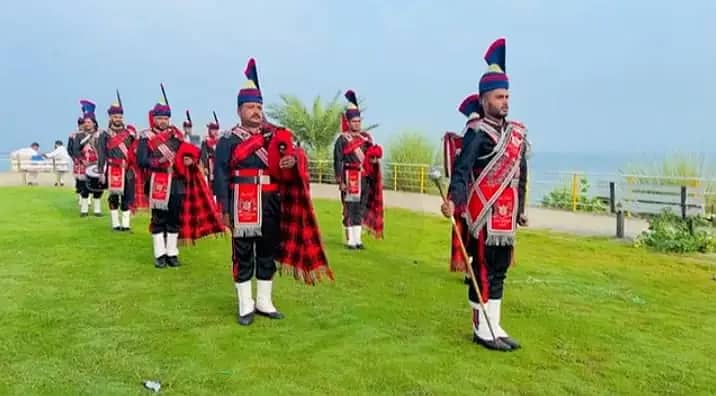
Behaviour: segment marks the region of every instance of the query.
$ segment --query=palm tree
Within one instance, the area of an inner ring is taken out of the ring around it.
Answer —
[[[295,95],[281,95],[281,103],[268,105],[267,115],[282,125],[287,127],[293,131],[302,145],[310,151],[316,158],[326,158],[340,129],[340,116],[344,109],[344,105],[339,100],[340,93],[337,93],[330,101],[324,104],[320,96],[316,97],[310,110]],[[379,124],[375,124],[365,127],[365,131],[377,128]]]

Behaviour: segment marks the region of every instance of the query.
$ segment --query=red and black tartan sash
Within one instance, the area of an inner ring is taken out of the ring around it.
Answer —
[[[163,131],[158,131],[152,130],[153,136],[149,139],[148,144],[152,151],[157,151],[161,154],[165,161],[173,164],[175,156],[175,154],[166,144],[170,138],[176,135],[181,137],[181,135],[173,126]]]
[[[509,122],[504,132],[500,135],[488,124],[480,122],[479,129],[487,133],[496,143],[493,157],[474,182],[468,197],[466,210],[464,215],[471,235],[477,238],[483,227],[487,226],[486,244],[496,246],[513,245],[516,229],[516,222],[518,203],[518,194],[517,189],[519,168],[526,131],[523,125],[515,122]]]
[[[246,141],[254,135],[250,132],[246,130],[241,127],[235,127],[231,132],[241,139],[241,143],[236,146],[235,150],[239,150],[241,145],[246,144]],[[268,152],[266,148],[262,146],[254,151],[258,158],[267,166],[269,165]]]
[[[347,133],[346,138],[348,142],[343,149],[343,154],[348,155],[352,153],[355,154],[361,164],[365,161],[365,154],[362,149],[362,145],[367,141],[363,137],[359,136],[354,137]]]
[[[238,238],[241,237],[247,237],[262,236],[261,230],[263,218],[262,207],[262,192],[275,192],[279,190],[278,184],[273,183],[269,175],[265,174],[263,169],[237,169],[232,172],[232,176],[230,181],[233,194],[233,236]]]
[[[126,142],[127,138],[130,137],[130,132],[125,129],[121,133],[116,133],[112,136],[110,138],[107,143],[107,149],[110,150],[117,148],[122,152],[124,158],[127,159],[129,152]]]
[[[216,137],[210,136],[205,139],[205,143],[206,142],[208,148],[213,151],[214,151],[218,142],[218,140]]]

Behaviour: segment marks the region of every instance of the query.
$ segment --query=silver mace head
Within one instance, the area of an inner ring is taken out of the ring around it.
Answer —
[[[442,178],[442,173],[440,169],[436,167],[433,167],[430,171],[428,175],[430,179],[436,183],[440,182]]]

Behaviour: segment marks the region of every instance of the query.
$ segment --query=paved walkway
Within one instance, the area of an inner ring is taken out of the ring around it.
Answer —
[[[527,210],[531,228],[556,231],[587,236],[599,236],[614,237],[616,233],[616,219],[612,216],[577,213],[532,207]],[[436,215],[440,215],[441,198],[437,196],[403,192],[384,191],[384,199],[386,206],[395,207]],[[312,184],[312,197],[327,199],[340,199],[336,185]],[[649,226],[645,220],[631,218],[625,220],[625,235],[629,238],[634,238]],[[7,172],[0,172],[0,186],[18,186],[22,184],[22,177],[19,173]],[[40,185],[51,186],[54,182],[54,174],[41,173],[38,178]],[[65,179],[65,183],[71,187],[75,184],[70,174]]]
[[[530,207],[527,211],[530,228],[556,231],[587,236],[597,236],[616,237],[616,220],[613,216],[571,212],[558,210],[553,210],[535,207]],[[437,196],[413,193],[389,191],[384,191],[384,199],[386,206],[395,207],[432,214],[440,215],[441,198]],[[311,186],[313,198],[339,199],[338,189],[335,185],[315,184]],[[648,227],[648,223],[640,219],[629,218],[625,220],[625,237],[633,239]]]

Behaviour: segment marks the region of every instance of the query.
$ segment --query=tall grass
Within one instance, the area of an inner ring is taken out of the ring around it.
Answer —
[[[433,189],[432,183],[427,176],[433,164],[437,147],[433,139],[429,138],[425,132],[417,130],[403,130],[388,142],[385,152],[385,182],[386,188],[392,188],[404,191],[420,191],[425,192]]]

